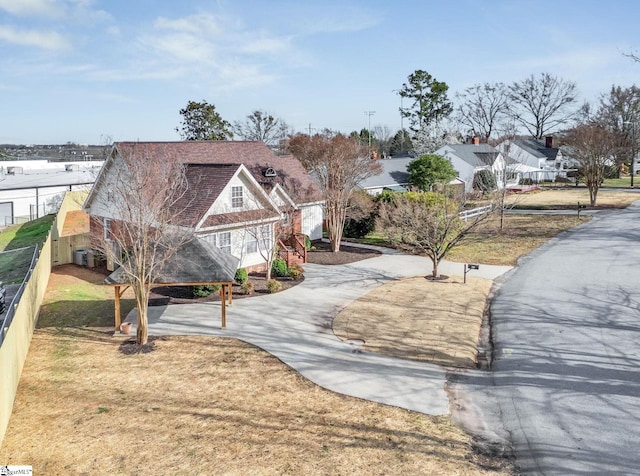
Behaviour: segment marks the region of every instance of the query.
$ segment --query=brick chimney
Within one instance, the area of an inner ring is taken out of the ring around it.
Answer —
[[[553,148],[553,136],[546,136],[545,139],[545,147],[548,148]]]
[[[478,145],[480,144],[480,140],[479,137],[476,136],[472,138],[472,144],[474,145]]]

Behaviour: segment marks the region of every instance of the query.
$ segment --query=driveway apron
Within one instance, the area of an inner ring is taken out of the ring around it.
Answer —
[[[305,265],[305,280],[300,284],[281,293],[236,300],[227,309],[227,330],[220,330],[220,303],[206,303],[149,307],[149,330],[151,335],[211,335],[237,338],[257,346],[272,354],[318,385],[340,393],[434,415],[448,414],[448,400],[445,391],[446,370],[436,365],[401,359],[360,351],[357,345],[339,340],[332,332],[332,319],[340,310],[372,289],[396,278],[428,274],[431,269],[430,261],[424,258],[388,252],[378,257],[346,265],[335,266]],[[476,275],[492,279],[507,271],[510,267],[482,266]],[[463,264],[443,263],[440,271],[446,274],[461,274]],[[134,320],[131,314],[126,320]]]

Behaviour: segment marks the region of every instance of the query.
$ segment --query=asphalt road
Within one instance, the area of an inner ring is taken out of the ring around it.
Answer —
[[[472,406],[481,407],[482,424],[477,425],[486,433],[502,436],[511,443],[519,469],[525,474],[565,475],[608,474],[640,474],[640,201],[625,210],[597,214],[590,222],[563,234],[526,258],[515,271],[506,277],[491,306],[495,348],[492,372],[483,376],[479,373],[468,374],[462,387],[471,394]]]

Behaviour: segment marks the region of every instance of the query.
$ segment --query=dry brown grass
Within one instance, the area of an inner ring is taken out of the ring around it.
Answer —
[[[576,215],[523,215],[507,214],[503,231],[499,231],[499,217],[493,216],[476,230],[468,235],[457,247],[450,251],[446,258],[451,261],[515,266],[518,258],[534,250],[561,232],[574,227],[590,218],[583,215],[579,220]]]
[[[480,458],[471,451],[469,437],[452,425],[448,418],[428,416],[336,394],[308,382],[281,362],[262,351],[232,339],[196,337],[173,337],[155,341],[155,351],[146,354],[124,355],[118,351],[120,342],[103,331],[88,328],[62,329],[37,329],[22,376],[8,431],[0,452],[2,464],[33,464],[34,474],[225,474],[229,475],[296,474],[378,474],[382,475],[439,474],[446,475],[509,474],[503,463]],[[487,468],[497,464],[495,471]]]
[[[376,288],[341,311],[333,322],[334,334],[343,339],[357,339],[365,341],[364,350],[376,352],[397,357],[431,362],[447,366],[466,367],[474,368],[477,360],[477,345],[486,299],[493,281],[467,276],[467,284],[463,284],[462,277],[451,277],[445,281],[432,281],[418,276],[395,281]]]
[[[574,188],[576,187],[567,187],[567,188],[547,190],[540,190],[527,193],[508,195],[508,203],[521,207],[532,208],[559,208],[576,207],[578,202],[583,205],[589,205],[589,193],[586,187]],[[596,206],[604,208],[624,208],[634,201],[640,199],[640,194],[626,191],[610,190],[601,190],[598,192]]]

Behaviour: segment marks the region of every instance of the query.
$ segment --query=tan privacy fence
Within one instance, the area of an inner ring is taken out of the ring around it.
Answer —
[[[24,365],[35,326],[40,306],[46,290],[51,269],[51,232],[40,250],[36,246],[29,271],[13,300],[8,305],[2,324],[2,328],[0,332],[0,445],[4,437],[12,411],[13,404],[18,385],[21,372]]]

